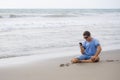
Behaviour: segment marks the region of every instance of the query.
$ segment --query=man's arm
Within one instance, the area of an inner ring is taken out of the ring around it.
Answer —
[[[97,50],[94,56],[91,57],[91,58],[94,62],[100,53],[102,49],[100,45],[98,47],[97,45]]]
[[[80,49],[82,54],[84,54],[84,48],[81,44]]]
[[[97,50],[94,56],[97,57],[98,57],[98,56],[100,53],[102,49],[100,45],[98,47],[97,45]]]

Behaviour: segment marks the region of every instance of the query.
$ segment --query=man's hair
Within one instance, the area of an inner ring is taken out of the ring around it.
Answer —
[[[91,36],[91,33],[88,31],[84,31],[83,36]]]

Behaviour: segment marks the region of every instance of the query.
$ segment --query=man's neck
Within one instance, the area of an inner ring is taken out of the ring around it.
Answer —
[[[91,42],[93,38],[91,36],[88,41],[89,42]]]

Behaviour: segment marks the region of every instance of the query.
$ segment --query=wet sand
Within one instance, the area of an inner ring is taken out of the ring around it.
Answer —
[[[4,59],[3,61],[0,61],[0,80],[119,80],[120,78],[120,50],[114,50],[112,51],[105,51],[101,53],[100,58],[101,59],[100,62],[94,63],[83,63],[71,64],[70,60],[77,55],[71,56],[59,57],[50,59],[42,60],[32,60],[26,63],[21,63],[15,64],[17,63],[12,64],[12,62],[7,65],[3,65],[8,63],[4,63]],[[14,63],[14,61],[18,58],[10,60],[13,61]],[[25,57],[21,59],[24,61],[24,58],[27,58]]]

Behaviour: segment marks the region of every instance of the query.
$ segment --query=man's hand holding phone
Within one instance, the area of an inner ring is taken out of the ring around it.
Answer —
[[[82,46],[82,44],[83,43],[79,42],[79,45]]]

